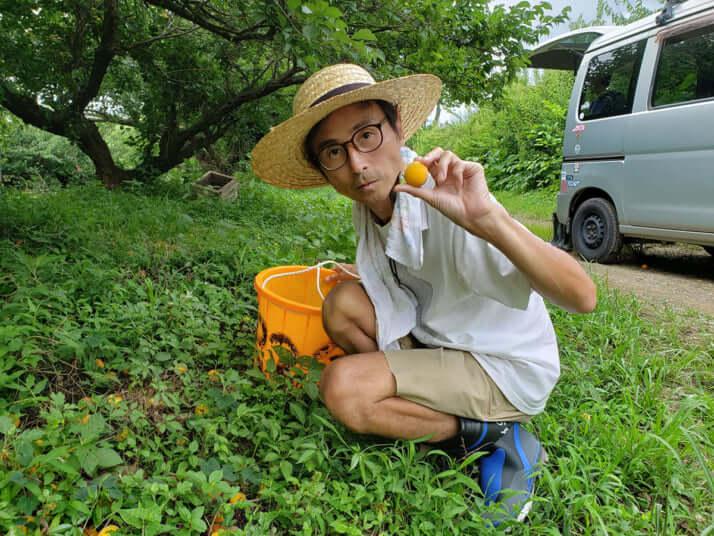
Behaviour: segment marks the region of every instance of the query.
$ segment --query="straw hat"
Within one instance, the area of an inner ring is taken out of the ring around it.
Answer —
[[[305,149],[305,139],[311,128],[332,112],[342,107],[356,102],[375,99],[384,100],[399,106],[403,131],[405,140],[412,136],[424,122],[438,101],[441,90],[441,82],[438,77],[428,74],[417,74],[378,82],[362,67],[351,64],[337,64],[325,68],[315,73],[305,81],[296,94],[293,103],[293,116],[275,127],[261,139],[252,151],[251,164],[256,175],[269,184],[284,188],[301,189],[324,186],[327,182],[321,172],[309,162]]]

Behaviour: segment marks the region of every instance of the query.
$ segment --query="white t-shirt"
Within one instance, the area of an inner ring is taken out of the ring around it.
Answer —
[[[422,232],[424,261],[421,270],[411,269],[390,259],[399,279],[417,298],[417,324],[411,335],[427,346],[459,349],[471,352],[510,402],[523,413],[533,415],[541,412],[558,378],[560,370],[556,337],[542,297],[531,289],[529,281],[500,250],[457,225],[431,206],[427,205],[428,229]],[[384,245],[390,224],[381,227],[374,223]]]

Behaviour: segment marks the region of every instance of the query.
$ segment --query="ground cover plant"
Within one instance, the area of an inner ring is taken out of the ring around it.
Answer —
[[[328,191],[290,192],[269,188],[245,174],[236,203],[187,198],[184,187],[165,184],[108,192],[99,186],[81,185],[37,193],[0,188],[0,533],[13,535],[296,534],[498,534],[503,530],[483,528],[481,496],[466,467],[436,468],[437,453],[428,453],[420,443],[356,436],[332,420],[316,396],[314,367],[297,390],[287,377],[268,382],[255,367],[256,301],[252,278],[263,268],[283,264],[311,264],[324,259],[352,260],[354,243],[348,203]],[[643,309],[635,300],[610,294],[601,285],[599,306],[592,315],[576,316],[551,308],[562,354],[562,377],[545,411],[530,424],[551,456],[537,485],[535,506],[526,524],[512,527],[513,534],[714,534],[711,415],[714,410],[713,340],[705,319]],[[541,217],[520,208],[525,222]],[[507,206],[515,198],[495,193]],[[517,197],[528,206],[528,193]]]

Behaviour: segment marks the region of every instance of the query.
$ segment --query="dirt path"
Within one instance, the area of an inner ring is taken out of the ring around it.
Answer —
[[[624,249],[619,263],[608,265],[585,263],[586,270],[605,283],[608,287],[636,296],[639,301],[656,306],[666,305],[676,310],[685,311],[694,310],[714,317],[714,258],[698,247],[684,244],[652,245]]]

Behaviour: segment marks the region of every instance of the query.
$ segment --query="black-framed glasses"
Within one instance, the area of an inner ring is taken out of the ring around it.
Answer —
[[[318,159],[322,167],[328,171],[333,171],[342,167],[347,161],[348,157],[347,148],[347,144],[351,143],[359,152],[368,153],[376,150],[381,146],[383,139],[382,126],[386,120],[386,117],[378,123],[367,125],[356,131],[349,140],[343,143],[334,143],[321,148],[318,154]]]

